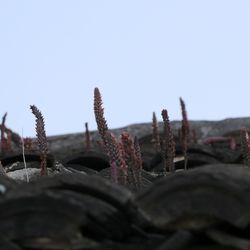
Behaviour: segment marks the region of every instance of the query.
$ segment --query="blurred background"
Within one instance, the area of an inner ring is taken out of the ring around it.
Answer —
[[[84,131],[84,123],[88,121],[90,130],[95,130],[96,126],[93,109],[93,90],[98,86],[102,94],[106,118],[110,128],[116,128],[136,123],[151,122],[153,110],[160,121],[162,108],[168,109],[171,121],[181,119],[179,100],[180,95],[185,101],[190,120],[218,120],[231,117],[241,117],[250,116],[250,100],[249,96],[250,82],[250,1],[246,0],[233,1],[227,0],[182,0],[176,1],[154,0],[35,0],[0,0],[0,117],[8,112],[6,126],[24,136],[35,136],[35,119],[28,106],[35,104],[42,112],[45,120],[47,135],[54,135]]]

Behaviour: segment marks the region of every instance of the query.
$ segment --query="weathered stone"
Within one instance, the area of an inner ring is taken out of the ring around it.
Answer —
[[[161,230],[194,229],[199,230],[215,224],[225,222],[242,229],[246,228],[250,223],[250,169],[246,167],[236,165],[214,164],[195,169],[172,174],[169,175],[154,182],[148,189],[143,191],[136,197],[136,202],[153,224]]]

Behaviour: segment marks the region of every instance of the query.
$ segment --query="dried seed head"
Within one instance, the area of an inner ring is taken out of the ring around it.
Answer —
[[[180,142],[181,140],[182,149],[184,154],[185,162],[184,168],[187,169],[187,152],[188,146],[190,139],[190,128],[187,115],[186,108],[185,104],[182,98],[180,96],[180,101],[182,116],[182,120],[181,135]]]
[[[86,121],[85,126],[85,147],[87,151],[91,149],[91,144],[90,133],[88,128],[88,124]]]
[[[136,160],[138,163],[137,165],[139,166],[140,170],[142,170],[142,162],[141,151],[139,141],[137,137],[138,136],[135,136],[134,141],[134,146],[135,150]]]
[[[152,142],[154,147],[156,151],[156,152],[160,151],[160,137],[159,133],[158,124],[155,112],[153,112],[152,123],[152,138],[151,142]]]
[[[128,132],[122,132],[121,136],[120,136],[124,153],[124,158],[126,163],[128,167],[128,181],[129,183],[134,185],[134,186],[137,190],[140,189],[141,183],[141,174],[142,166],[140,152],[140,148],[137,139],[135,141]]]
[[[166,109],[163,109],[162,111],[163,125],[164,125],[163,136],[161,146],[162,154],[164,162],[164,171],[172,171],[174,170],[174,166],[175,148],[175,144],[173,135],[172,130],[170,124],[168,113]]]
[[[48,151],[47,138],[45,130],[45,126],[43,117],[41,112],[40,111],[35,105],[31,105],[30,108],[35,116],[36,118],[36,131],[37,141],[40,153],[41,161],[41,175],[47,175],[47,157]]]
[[[136,168],[137,174],[137,180],[139,188],[141,187],[142,183],[142,176],[141,178],[142,172],[143,164],[142,160],[141,151],[138,139],[135,135],[134,142],[134,147],[136,159],[135,158],[137,169]]]
[[[117,180],[118,182],[122,184],[126,184],[127,178],[127,166],[125,161],[123,157],[124,153],[119,143],[114,135],[108,131],[105,134],[105,140],[107,141],[106,148],[108,154],[111,167],[112,168],[116,168],[111,170],[111,173],[114,173],[118,175],[116,176],[112,176],[112,178],[115,182]]]
[[[107,143],[105,138],[105,134],[108,130],[107,122],[106,121],[104,117],[104,110],[102,106],[102,98],[100,92],[98,88],[95,88],[94,91],[94,109],[95,117],[99,133],[104,143],[105,146]]]

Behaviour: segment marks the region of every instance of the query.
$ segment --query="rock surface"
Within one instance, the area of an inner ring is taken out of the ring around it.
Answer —
[[[151,140],[151,124],[136,124],[111,131],[118,136],[123,131],[127,131],[132,135],[138,137],[141,148],[143,164],[140,186],[130,183],[117,184],[112,181],[109,160],[101,145],[97,131],[91,132],[92,146],[91,150],[86,150],[83,133],[48,137],[50,153],[47,160],[49,177],[40,177],[40,155],[35,149],[26,153],[27,169],[24,168],[23,156],[20,149],[0,157],[6,175],[2,170],[0,177],[0,249],[27,250],[36,249],[45,250],[104,250],[108,249],[123,250],[196,250],[200,249],[241,250],[250,249],[250,168],[242,163],[242,155],[239,137],[241,128],[250,129],[250,117],[217,121],[190,121],[191,129],[195,131],[197,142],[189,145],[187,153],[188,157],[188,170],[184,171],[183,151],[177,140],[175,151],[175,171],[167,172],[163,170],[162,155],[154,149]],[[171,123],[176,139],[181,123],[177,121]],[[230,140],[221,140],[217,138],[229,138]],[[30,177],[28,182],[26,172]]]
[[[192,129],[196,132],[197,137],[201,141],[206,138],[209,137],[219,136],[237,133],[240,129],[245,128],[250,130],[250,118],[230,118],[225,120],[213,121],[190,121],[190,125]],[[84,140],[84,133],[77,133],[73,134],[69,134],[48,137],[49,143],[49,147],[51,152],[56,155],[60,158],[69,152],[73,154],[80,151],[83,151],[85,147]],[[134,124],[120,128],[116,129],[111,129],[111,132],[116,135],[120,135],[124,131],[128,131],[132,136],[137,136],[139,140],[143,140],[143,138],[149,135],[150,136],[152,132],[152,127],[151,123],[143,123],[139,124]],[[96,142],[100,139],[97,131],[91,131],[91,138],[94,143],[95,142],[95,147],[100,148],[100,146]],[[176,135],[178,130],[181,126],[181,121],[174,121],[170,123]],[[159,122],[159,129],[162,130],[163,126],[162,122]]]

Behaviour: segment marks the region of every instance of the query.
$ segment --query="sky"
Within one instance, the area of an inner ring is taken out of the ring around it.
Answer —
[[[18,0],[0,0],[0,118],[8,111],[6,126],[24,136],[35,136],[35,119],[29,107],[34,104],[39,108],[44,117],[47,135],[56,135],[69,133],[84,132],[84,123],[88,122],[90,130],[97,130],[93,109],[93,98],[94,88],[98,87],[102,95],[106,120],[110,129],[143,122],[151,122],[152,112],[156,112],[157,118],[161,121],[161,109],[167,109],[171,120],[181,120],[179,97],[184,99],[190,120],[220,120],[225,118],[250,116],[250,0],[178,0],[174,1],[160,0]]]

